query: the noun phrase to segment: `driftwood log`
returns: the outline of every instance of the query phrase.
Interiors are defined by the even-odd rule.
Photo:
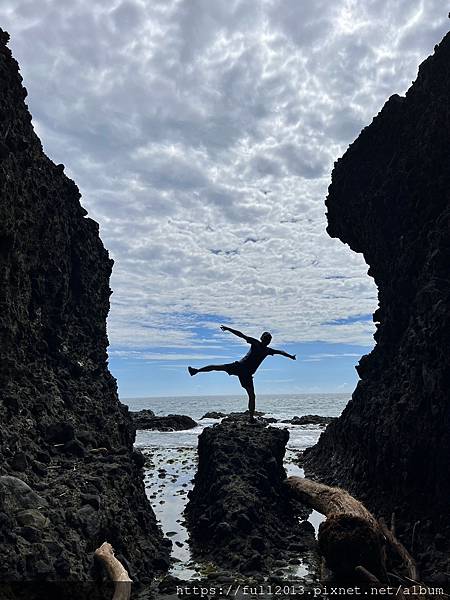
[[[386,538],[375,517],[366,509],[364,505],[343,489],[329,486],[307,479],[293,476],[286,479],[286,484],[296,498],[327,517],[325,522],[320,525],[318,538],[319,550],[324,558],[327,566],[338,578],[342,577],[350,580],[356,575],[363,578],[381,581],[387,581],[387,574],[385,564],[385,544]]]
[[[112,600],[129,600],[131,592],[131,585],[132,581],[129,576],[128,573],[119,560],[115,557],[113,547],[108,542],[104,542],[100,547],[95,550],[94,555],[105,567],[109,577],[115,583],[115,590]]]
[[[389,528],[383,519],[377,521],[364,505],[353,497],[344,489],[325,485],[308,479],[292,476],[285,482],[293,495],[307,505],[326,516],[326,521],[320,524],[318,539],[319,549],[326,562],[328,568],[332,570],[337,579],[341,578],[348,583],[356,579],[367,584],[372,590],[395,584],[397,599],[416,598],[423,600],[431,600],[434,592],[418,581],[418,573],[415,561],[395,535],[394,514]],[[387,558],[393,554],[400,565],[394,572],[387,568]]]

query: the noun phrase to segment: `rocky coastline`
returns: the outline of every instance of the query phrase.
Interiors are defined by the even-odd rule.
[[[0,28],[0,278],[0,362],[0,524],[0,582],[54,582],[64,584],[106,580],[106,574],[94,558],[94,551],[107,539],[135,583],[150,584],[169,570],[171,541],[163,535],[145,491],[142,471],[147,457],[134,447],[136,430],[181,431],[196,428],[197,422],[187,415],[156,416],[148,409],[132,413],[119,401],[116,382],[108,369],[106,320],[108,316],[112,262],[99,237],[98,226],[81,206],[79,188],[45,154],[33,128],[18,66],[7,46],[9,35]],[[281,422],[299,426],[326,426],[317,445],[301,453],[306,472],[327,483],[344,486],[375,513],[388,519],[395,513],[399,538],[417,559],[425,583],[450,584],[450,515],[447,504],[450,490],[449,331],[450,282],[447,274],[450,255],[449,157],[450,34],[419,69],[419,76],[404,98],[393,96],[335,166],[327,200],[329,233],[363,254],[379,290],[380,306],[374,315],[377,345],[371,354],[362,358],[357,368],[361,379],[341,418],[306,415]],[[310,511],[286,492],[284,460],[289,433],[261,413],[253,424],[245,413],[209,412],[201,419],[222,419],[221,423],[205,428],[198,440],[198,468],[185,513],[193,556],[244,576],[284,576],[282,565],[299,565],[303,557],[317,554],[314,527],[306,520]],[[164,481],[176,476],[161,466],[156,477]]]
[[[284,424],[301,425],[313,425],[326,426],[330,423],[335,420],[336,417],[330,417],[310,414],[299,416],[301,417],[295,416],[290,419],[287,419],[280,421],[276,418],[272,417],[264,417],[265,413],[256,410],[255,414],[259,419],[267,423],[275,423],[280,422]],[[210,411],[203,415],[200,420],[207,419],[216,419],[240,417],[243,414],[248,414],[248,412],[242,413],[226,413],[222,411]]]
[[[447,505],[450,492],[450,413],[449,409],[450,365],[448,349],[450,341],[450,280],[448,274],[450,255],[449,153],[450,37],[448,33],[420,67],[417,78],[404,97],[393,95],[380,112],[335,165],[327,199],[328,233],[348,244],[356,252],[362,253],[379,290],[379,307],[373,316],[377,328],[375,349],[360,360],[357,370],[361,379],[341,417],[329,425],[316,446],[304,451],[305,468],[326,482],[343,485],[366,503],[375,513],[389,519],[395,512],[399,536],[416,557],[425,580],[450,584],[450,512]]]
[[[81,205],[79,189],[64,173],[64,166],[55,164],[44,154],[41,143],[34,131],[25,101],[26,95],[18,65],[7,46],[9,35],[0,29],[0,189],[2,200],[0,204],[0,329],[1,333],[0,356],[0,451],[2,458],[0,466],[0,581],[88,581],[102,577],[93,558],[93,551],[106,540],[112,544],[135,580],[148,581],[158,572],[167,568],[170,542],[164,540],[145,492],[142,476],[143,456],[133,448],[134,428],[127,408],[118,401],[116,382],[108,370],[106,320],[109,308],[111,261],[100,239],[97,226]]]

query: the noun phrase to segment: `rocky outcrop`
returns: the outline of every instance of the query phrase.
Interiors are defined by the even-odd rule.
[[[130,412],[134,425],[136,429],[143,430],[176,431],[191,429],[197,426],[197,423],[190,417],[186,415],[175,415],[171,414],[166,416],[155,416],[151,410],[145,409],[143,410],[134,412]]]
[[[113,264],[99,237],[97,225],[80,205],[80,194],[74,182],[64,175],[64,166],[55,164],[47,158],[33,129],[17,64],[7,47],[8,35],[0,29],[0,333],[0,552],[0,581],[44,579],[84,581],[95,576],[93,552],[105,539],[111,542],[128,567],[134,579],[148,580],[156,570],[167,566],[167,550],[144,490],[142,475],[143,456],[133,450],[134,430],[127,409],[118,400],[115,380],[108,371],[106,321],[109,308],[109,278]]]
[[[289,433],[286,429],[268,427],[262,422],[250,423],[241,415],[205,429],[199,437],[198,453],[199,465],[186,511],[187,523],[191,533],[194,554],[213,561],[221,567],[238,570],[244,573],[269,571],[277,560],[298,559],[299,553],[315,545],[314,530],[311,524],[307,522],[300,524],[296,515],[300,512],[305,518],[307,514],[304,508],[292,504],[282,483],[287,476],[282,464]]]
[[[335,417],[329,417],[317,415],[304,415],[300,417],[296,416],[289,420],[281,421],[284,423],[289,423],[295,425],[316,425],[325,426],[335,420]]]
[[[227,416],[227,413],[216,411],[211,411],[206,413],[201,417],[201,421],[203,419],[220,419]]]
[[[365,128],[335,166],[327,200],[329,235],[339,238],[357,252],[363,253],[379,291],[379,307],[373,316],[377,325],[375,349],[361,360],[357,368],[361,380],[342,416],[328,427],[315,447],[305,452],[306,466],[328,481],[344,485],[380,514],[396,511],[401,538],[410,548],[414,530],[414,552],[419,559],[424,577],[430,576],[434,568],[450,573],[448,560],[450,515],[448,504],[450,493],[450,358],[450,281],[449,276],[450,254],[450,37],[449,33],[420,68],[417,79],[404,97],[392,96],[369,127]]]

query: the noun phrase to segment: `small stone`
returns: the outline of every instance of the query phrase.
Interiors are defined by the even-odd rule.
[[[75,517],[78,521],[87,535],[87,536],[92,538],[96,536],[100,529],[100,525],[97,512],[91,505],[86,505],[81,508],[75,513]]]
[[[6,476],[0,476],[0,496],[3,495],[3,503],[5,510],[14,512],[19,509],[38,508],[45,506],[47,506],[47,501],[32,490],[30,486],[17,477],[4,475]]]
[[[88,494],[82,493],[80,496],[81,500],[83,504],[87,504],[91,506],[96,510],[100,510],[100,496],[95,494]]]
[[[145,463],[145,457],[142,453],[142,452],[137,449],[133,449],[132,455],[132,459],[135,465],[139,468],[140,468],[144,467]]]
[[[19,452],[14,455],[14,456],[11,462],[11,467],[16,471],[17,471],[21,472],[26,470],[28,465],[27,457],[25,453],[23,452]]]
[[[50,520],[42,514],[39,510],[35,509],[29,509],[27,510],[23,510],[17,513],[16,517],[18,522],[23,526],[29,526],[33,527],[37,529],[42,529],[48,526]]]

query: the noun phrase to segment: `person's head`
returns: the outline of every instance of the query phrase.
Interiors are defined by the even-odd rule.
[[[268,332],[263,332],[260,338],[262,344],[266,346],[267,346],[270,344],[272,337],[270,333]]]

